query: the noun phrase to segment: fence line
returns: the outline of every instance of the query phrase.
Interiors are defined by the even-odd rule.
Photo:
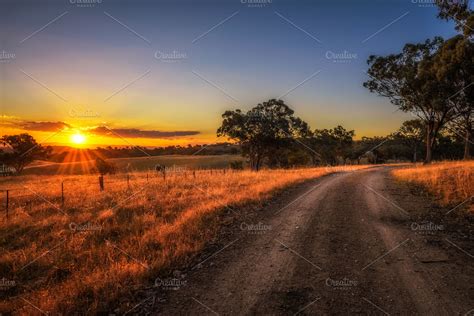
[[[147,171],[146,178],[138,177],[133,174],[125,174],[104,176],[102,175],[98,177],[98,182],[93,181],[91,176],[91,181],[84,181],[84,179],[77,179],[80,175],[75,176],[71,179],[61,179],[60,185],[60,189],[56,198],[60,201],[61,209],[65,206],[67,189],[64,184],[67,182],[80,182],[82,187],[90,185],[98,185],[98,190],[101,192],[106,190],[106,186],[118,183],[126,184],[127,188],[131,190],[131,182],[134,180],[142,180],[149,184],[149,179],[157,179],[162,178],[163,182],[167,182],[167,176],[169,180],[180,178],[181,175],[184,179],[188,179],[188,171],[170,172],[171,171],[162,170],[162,171],[151,173],[151,177]],[[41,194],[34,192],[26,186],[15,188],[0,188],[0,192],[4,192],[5,205],[5,214],[7,221],[10,214],[10,209],[12,205],[11,199],[16,199],[31,198],[27,201],[31,212],[33,201],[41,198]],[[204,174],[216,175],[220,172],[225,175],[226,173],[226,169],[219,170],[215,169],[193,169],[191,174],[193,179],[195,180],[199,174]],[[26,191],[29,190],[31,193],[12,196],[11,192]],[[234,173],[238,170],[231,170],[230,172]],[[55,197],[51,197],[50,199],[55,199]]]

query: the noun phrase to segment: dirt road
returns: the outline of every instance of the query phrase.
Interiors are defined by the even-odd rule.
[[[268,315],[319,314],[336,315],[359,314],[382,315],[394,314],[405,315],[474,315],[474,259],[472,249],[472,238],[458,239],[441,225],[420,220],[416,215],[429,211],[429,206],[423,198],[412,196],[409,191],[391,180],[388,168],[383,167],[354,172],[334,174],[301,186],[289,196],[281,197],[260,211],[259,215],[239,222],[218,248],[209,253],[190,271],[183,274],[177,273],[172,279],[160,281],[151,313],[167,315]]]

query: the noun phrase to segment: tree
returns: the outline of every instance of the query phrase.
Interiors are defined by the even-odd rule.
[[[452,0],[448,1],[436,1],[439,10],[438,17],[445,20],[453,20],[456,25],[456,30],[461,32],[467,37],[472,37],[474,34],[474,12],[470,8],[468,0],[463,0],[455,1]]]
[[[387,137],[381,137],[377,136],[371,137],[367,137],[363,136],[360,142],[364,149],[362,156],[366,156],[370,163],[383,163],[385,160],[385,156],[381,150],[382,146],[387,142]],[[359,162],[361,157],[358,157]]]
[[[427,40],[423,43],[417,44],[406,44],[401,53],[387,56],[370,56],[368,60],[369,68],[368,72],[370,79],[364,83],[364,87],[381,96],[389,98],[391,102],[404,112],[411,112],[424,122],[426,130],[426,152],[425,163],[430,163],[432,159],[432,147],[440,131],[446,123],[454,118],[454,109],[449,103],[448,89],[437,79],[433,69],[434,56],[443,42],[442,38],[437,37],[432,40]]]
[[[453,97],[450,98],[454,104],[458,113],[457,119],[453,121],[451,132],[459,130],[464,134],[464,159],[471,159],[470,146],[473,142],[474,126],[473,122],[474,110],[473,111],[474,89],[472,86],[474,78],[474,49],[473,45],[474,27],[474,11],[470,9],[469,0],[461,0],[457,1],[445,1],[437,2],[439,12],[438,17],[445,20],[452,20],[456,25],[456,29],[462,34],[449,39],[441,49],[437,59],[436,64],[438,79],[452,81],[452,86],[455,91]]]
[[[462,159],[463,155],[463,137],[453,133],[449,133],[449,130],[444,130],[441,134],[437,141],[438,143],[434,151],[434,157],[440,160],[451,160]]]
[[[26,133],[16,135],[4,135],[0,140],[1,144],[7,148],[0,153],[0,160],[2,163],[15,169],[16,173],[19,174],[23,171],[26,166],[36,160],[41,159],[47,159],[50,155],[52,150],[51,147],[44,147],[37,143],[35,139],[30,135]]]
[[[112,163],[105,160],[99,157],[97,157],[95,161],[96,166],[97,170],[102,176],[108,174],[115,174],[116,170],[116,166]]]
[[[333,129],[316,129],[314,132],[310,142],[312,146],[318,150],[321,154],[314,158],[319,158],[323,163],[333,165],[337,163],[338,157],[345,161],[345,160],[350,157],[350,151],[355,133],[353,130],[348,131],[343,127],[339,125]]]
[[[357,140],[359,141],[354,141],[351,147],[349,158],[349,159],[353,161],[357,161],[357,164],[360,164],[363,156],[366,152],[367,150],[366,145],[361,142],[363,141]]]
[[[337,157],[341,157],[345,162],[347,158],[349,158],[350,154],[350,150],[353,142],[353,138],[355,134],[354,130],[347,131],[344,127],[339,125],[330,131],[336,143],[335,152]]]
[[[294,116],[294,111],[290,108],[281,100],[272,99],[258,105],[245,113],[238,109],[234,111],[226,111],[222,116],[223,119],[222,124],[217,131],[217,136],[226,136],[230,139],[237,141],[241,145],[243,155],[249,159],[251,169],[258,171],[261,167],[265,160],[272,162],[272,166],[280,163],[285,156],[280,154],[301,138],[307,137],[310,133],[307,123],[299,118]]]
[[[470,145],[474,139],[474,133],[473,131],[474,125],[474,43],[459,35],[446,41],[440,48],[434,59],[432,66],[432,71],[436,74],[436,78],[445,86],[450,96],[448,100],[454,108],[456,112],[456,117],[449,125],[449,129],[464,136],[464,159],[470,159]]]
[[[394,133],[393,137],[396,139],[399,139],[407,145],[412,149],[413,156],[412,162],[417,162],[417,153],[422,144],[425,137],[424,128],[424,123],[420,120],[417,119],[413,120],[409,120],[404,122],[398,131]]]
[[[320,163],[328,165],[332,165],[336,164],[336,158],[335,154],[334,149],[336,145],[335,139],[331,136],[331,131],[327,129],[316,129],[313,134],[313,137],[309,140],[312,147],[317,149],[321,154],[318,156],[313,156],[313,164],[315,164],[319,161]]]

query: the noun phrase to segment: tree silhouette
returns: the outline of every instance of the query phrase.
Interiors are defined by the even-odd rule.
[[[1,163],[14,168],[17,174],[21,173],[27,165],[38,159],[47,159],[50,155],[52,150],[51,147],[44,147],[37,143],[35,139],[30,135],[26,133],[16,135],[4,135],[0,140],[5,149],[0,152],[0,159]]]
[[[398,131],[393,134],[394,140],[400,140],[408,146],[412,149],[413,156],[412,162],[417,162],[417,155],[418,151],[422,145],[425,137],[425,131],[423,121],[416,119],[414,120],[409,120],[404,122]]]
[[[464,159],[470,159],[470,148],[473,141],[474,115],[474,43],[462,36],[458,35],[446,41],[440,48],[433,61],[431,71],[435,73],[437,79],[442,83],[449,95],[448,100],[451,106],[453,106],[456,112],[456,117],[448,126],[453,133],[462,135],[464,139]]]
[[[95,161],[95,163],[97,170],[102,176],[108,174],[113,174],[116,172],[116,168],[114,164],[103,159],[99,157],[97,157]]]
[[[474,12],[470,8],[468,0],[460,0],[458,1],[436,1],[439,10],[438,17],[445,20],[452,20],[456,25],[456,30],[462,32],[466,37],[470,37],[474,35]]]
[[[455,110],[449,101],[450,90],[444,81],[438,81],[433,65],[435,56],[443,42],[441,38],[437,37],[432,40],[427,40],[423,43],[417,44],[406,44],[401,53],[387,56],[370,56],[368,60],[369,67],[368,74],[371,78],[362,85],[381,96],[389,98],[391,102],[404,112],[411,112],[424,122],[426,130],[426,152],[425,163],[430,163],[432,159],[432,148],[441,129],[455,117]]]
[[[351,156],[351,147],[353,142],[353,138],[355,134],[354,130],[348,131],[343,127],[339,125],[333,129],[317,129],[315,130],[311,139],[311,145],[320,153],[319,157],[314,158],[320,158],[322,163],[333,165],[337,163],[338,158],[340,158],[344,161]]]
[[[226,111],[222,116],[223,119],[222,124],[217,131],[217,136],[226,136],[233,140],[237,141],[241,146],[243,155],[249,158],[250,167],[258,172],[265,160],[270,161],[274,164],[280,164],[282,159],[286,156],[282,153],[299,139],[310,135],[308,124],[299,118],[294,116],[294,111],[281,100],[272,99],[256,106],[245,113],[238,109],[234,111]]]

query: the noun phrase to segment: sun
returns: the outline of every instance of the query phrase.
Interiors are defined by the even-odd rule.
[[[73,144],[80,145],[84,144],[86,142],[86,138],[83,134],[79,133],[78,133],[71,135],[71,141]]]

